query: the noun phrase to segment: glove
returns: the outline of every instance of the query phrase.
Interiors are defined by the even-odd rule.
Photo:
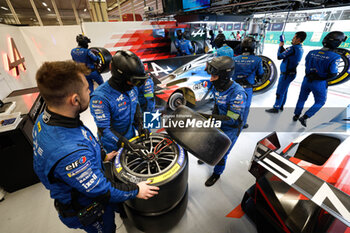
[[[129,140],[122,136],[121,138],[120,136],[118,143],[119,147],[122,146],[124,146],[124,148],[130,151],[137,152],[141,152],[141,150],[147,150],[148,148],[142,145],[136,144],[132,142],[129,141]],[[143,157],[143,154],[142,155]]]
[[[138,130],[139,137],[140,136],[142,136],[146,139],[148,139],[150,135],[150,131],[149,130],[142,127],[142,128]]]

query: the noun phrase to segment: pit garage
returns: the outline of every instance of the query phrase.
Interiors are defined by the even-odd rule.
[[[0,48],[2,58],[0,62],[0,158],[0,232],[13,233],[21,232],[34,233],[85,232],[79,229],[70,229],[61,222],[49,192],[40,181],[33,169],[33,139],[32,130],[46,105],[39,91],[35,78],[36,72],[44,61],[62,61],[72,59],[71,50],[77,46],[76,35],[83,34],[91,40],[89,49],[101,60],[95,67],[105,83],[111,78],[110,63],[117,50],[130,50],[140,58],[146,71],[154,83],[155,112],[161,113],[161,126],[149,128],[152,133],[149,138],[135,137],[131,141],[149,148],[142,154],[135,154],[121,147],[111,163],[105,165],[107,179],[125,183],[151,180],[153,185],[160,187],[159,194],[147,200],[133,199],[123,202],[124,213],[115,217],[116,232],[142,233],[211,232],[348,232],[350,227],[349,149],[350,49],[350,3],[346,1],[316,0],[312,1],[292,0],[267,1],[227,0],[188,1],[114,0],[99,1],[33,0],[26,2],[15,0],[0,0]],[[225,34],[225,43],[239,56],[239,47],[245,37],[255,38],[254,53],[262,59],[264,75],[255,78],[252,101],[247,121],[249,127],[243,129],[228,156],[225,171],[213,186],[206,187],[205,182],[230,145],[230,140],[214,125],[208,129],[200,129],[190,124],[182,130],[174,123],[183,120],[179,115],[204,120],[200,113],[211,114],[215,102],[211,87],[210,76],[205,70],[208,62],[217,56],[217,50],[211,41],[219,34]],[[322,41],[331,31],[342,31],[348,38],[332,51],[340,56],[336,75],[327,81],[327,99],[320,111],[307,121],[307,127],[292,119],[307,67],[306,57],[309,52],[323,47]],[[289,87],[283,110],[276,113],[266,113],[274,104],[281,71],[277,54],[282,34],[285,48],[292,46],[293,35],[299,31],[305,31],[307,36],[302,45],[304,52],[296,71],[296,77]],[[193,49],[190,55],[180,54],[176,46],[177,30],[186,35]],[[79,118],[97,138],[98,130],[91,112],[88,108]],[[315,100],[310,95],[305,104],[305,109],[311,108]],[[197,164],[200,159],[205,164]],[[99,85],[95,82],[95,90]]]

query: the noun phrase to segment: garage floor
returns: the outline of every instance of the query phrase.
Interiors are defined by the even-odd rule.
[[[244,193],[254,182],[253,176],[247,171],[253,151],[257,141],[274,130],[278,130],[282,148],[288,145],[291,140],[306,130],[300,124],[291,121],[299,92],[304,68],[302,63],[299,68],[299,74],[297,78],[291,85],[286,105],[288,108],[280,114],[269,114],[264,112],[265,108],[272,107],[274,102],[276,87],[266,93],[254,96],[251,113],[248,122],[250,127],[242,132],[228,159],[226,170],[217,183],[211,187],[205,187],[204,182],[212,174],[212,167],[205,165],[197,165],[197,159],[191,155],[189,159],[189,200],[186,212],[177,226],[169,232],[174,233],[192,233],[196,232],[209,233],[223,233],[236,232],[241,233],[257,232],[254,225],[245,215],[240,218],[225,217],[239,205]],[[0,233],[44,233],[83,232],[69,229],[60,222],[53,204],[53,200],[49,198],[49,193],[42,184],[37,184],[16,192],[7,194],[4,201],[0,203]],[[346,83],[336,87],[330,87],[327,102],[322,112],[309,120],[309,129],[321,122],[328,121],[343,109],[350,103],[350,84]],[[118,215],[116,221],[119,232],[140,232],[127,222],[123,223]],[[91,114],[87,111],[82,114],[82,120],[93,132],[97,132]],[[270,54],[264,54],[275,60],[277,50],[276,46],[266,46],[264,51],[274,51]],[[311,106],[313,100],[312,96],[305,106]],[[275,61],[278,68],[281,62]],[[208,105],[205,109],[209,109]]]

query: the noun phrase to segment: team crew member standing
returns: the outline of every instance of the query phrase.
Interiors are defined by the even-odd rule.
[[[323,48],[318,50],[314,50],[310,51],[306,57],[305,66],[305,76],[301,88],[297,104],[294,113],[293,121],[297,121],[299,119],[300,123],[306,128],[306,120],[311,117],[325,104],[327,96],[327,89],[328,85],[327,83],[329,79],[332,79],[337,76],[338,70],[338,65],[341,59],[340,55],[332,51],[337,48],[341,43],[346,41],[347,38],[343,32],[337,31],[332,32],[328,33],[322,42]],[[303,116],[299,118],[305,103],[311,91],[313,95],[315,102],[311,107]]]
[[[302,31],[298,31],[294,36],[292,40],[292,46],[284,50],[284,42],[280,42],[277,56],[279,60],[283,59],[280,67],[281,73],[278,84],[276,94],[276,100],[274,105],[272,109],[267,109],[264,111],[271,113],[278,113],[280,109],[282,111],[287,98],[287,94],[290,83],[295,79],[297,72],[297,67],[302,58],[303,54],[303,50],[302,45],[303,42],[306,38],[306,33]]]
[[[262,78],[264,74],[262,63],[262,59],[259,57],[254,55],[255,44],[255,40],[251,37],[246,37],[242,42],[242,48],[243,54],[238,56],[234,58],[235,65],[235,69],[233,79],[243,87],[248,95],[246,103],[246,106],[243,118],[244,120],[243,125],[244,129],[248,127],[247,120],[252,99],[253,91],[253,86],[255,83],[255,77]]]
[[[136,128],[141,136],[143,134],[147,137],[149,133],[147,129],[143,129],[141,109],[138,103],[138,89],[136,88],[143,85],[148,77],[145,72],[143,64],[137,55],[129,51],[123,51],[119,50],[112,58],[111,65],[111,71],[112,77],[105,83],[97,88],[91,97],[90,106],[90,110],[95,120],[103,147],[109,152],[116,150],[124,143],[128,149],[132,150],[143,149],[138,145],[127,141],[137,135],[135,133]]]
[[[39,90],[46,103],[47,107],[37,120],[33,130],[34,170],[45,187],[50,191],[50,195],[55,201],[55,206],[63,223],[70,228],[79,228],[91,233],[104,232],[115,232],[114,213],[117,203],[136,197],[144,199],[150,198],[157,193],[158,188],[143,182],[137,184],[112,184],[105,178],[102,164],[103,160],[110,160],[115,156],[116,152],[105,154],[91,132],[79,119],[79,114],[87,109],[89,104],[89,92],[88,84],[83,75],[88,73],[85,65],[76,63],[72,61],[64,62],[46,62],[38,70],[36,77]]]
[[[180,47],[181,55],[189,55],[193,54],[194,50],[193,46],[192,45],[190,40],[189,39],[188,32],[184,32],[183,34],[183,38],[181,39],[179,43]]]
[[[217,51],[216,55],[219,57],[220,56],[227,56],[233,59],[234,55],[234,52],[232,48],[228,46],[225,42],[226,39],[224,34],[220,33],[219,33],[215,39],[214,42],[217,48],[218,48]]]
[[[174,43],[175,47],[177,50],[177,55],[179,56],[183,55],[182,54],[180,47],[180,42],[183,36],[183,35],[181,30],[177,30],[176,33],[176,37]]]
[[[85,76],[89,84],[89,88],[91,93],[92,93],[94,89],[93,82],[94,81],[98,83],[100,85],[104,82],[102,77],[98,71],[96,69],[95,64],[101,63],[100,62],[100,58],[93,53],[89,48],[88,50],[88,45],[91,41],[88,37],[84,36],[80,33],[76,38],[77,44],[78,42],[78,47],[71,50],[71,55],[73,60],[80,63],[84,63],[91,71],[90,75]]]
[[[234,62],[230,57],[224,56],[214,58],[207,64],[207,71],[211,76],[210,80],[213,84],[213,90],[215,103],[212,115],[202,114],[206,117],[211,117],[222,121],[221,128],[220,128],[230,139],[232,143],[226,154],[224,156],[214,168],[213,174],[208,179],[205,183],[206,186],[211,186],[219,179],[225,168],[227,157],[235,143],[241,131],[242,127],[244,112],[246,104],[247,95],[243,88],[238,84],[230,79],[234,71]],[[198,160],[199,165],[203,163],[202,161]]]

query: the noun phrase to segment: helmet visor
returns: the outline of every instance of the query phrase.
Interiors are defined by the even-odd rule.
[[[210,64],[212,63],[207,63],[207,67],[206,70],[208,74],[213,75],[217,75],[219,74],[219,70],[215,68],[215,67]]]
[[[147,75],[143,76],[131,76],[129,79],[130,82],[135,86],[139,87],[143,85],[144,85],[145,82],[148,77]]]

